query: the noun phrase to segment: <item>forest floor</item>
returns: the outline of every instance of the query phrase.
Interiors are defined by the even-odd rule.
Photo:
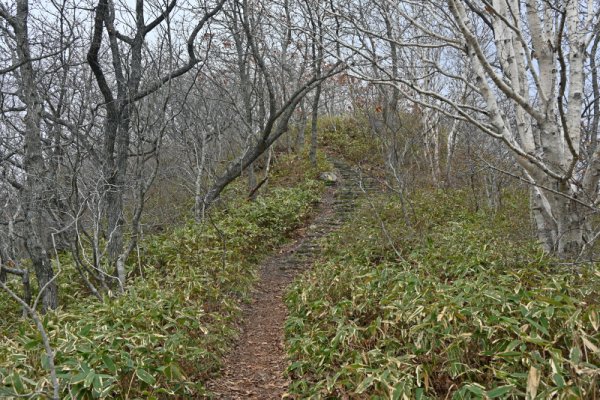
[[[334,186],[328,187],[316,211],[316,216],[303,227],[296,232],[296,238],[264,262],[260,269],[260,276],[251,302],[245,307],[240,328],[240,335],[230,354],[224,359],[224,366],[219,377],[207,383],[207,388],[214,399],[276,399],[285,396],[289,382],[285,374],[287,364],[284,336],[284,326],[287,316],[287,309],[283,299],[288,287],[297,275],[311,266],[320,251],[320,241],[324,236],[338,228],[345,220],[355,207],[354,201],[361,193],[355,178],[355,174],[345,163],[335,162],[338,181]]]

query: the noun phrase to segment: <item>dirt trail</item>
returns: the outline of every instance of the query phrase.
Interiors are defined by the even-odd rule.
[[[299,230],[297,239],[280,250],[278,254],[271,257],[261,266],[260,275],[252,301],[244,310],[239,339],[231,352],[224,361],[224,368],[220,377],[207,383],[207,387],[214,399],[279,399],[286,393],[289,382],[285,375],[287,364],[284,340],[284,326],[288,311],[283,301],[287,288],[298,273],[311,265],[320,250],[319,243],[321,238],[341,225],[355,207],[355,199],[363,193],[358,183],[358,175],[345,163],[333,159],[339,180],[335,186],[329,187],[319,205],[316,216],[307,226]],[[373,187],[373,182],[367,182],[362,185],[368,190]]]

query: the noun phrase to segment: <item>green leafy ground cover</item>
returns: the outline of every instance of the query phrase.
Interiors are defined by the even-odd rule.
[[[422,191],[411,198],[412,208],[407,222],[398,200],[385,194],[371,200],[378,212],[366,203],[340,232],[328,238],[322,260],[296,282],[286,298],[291,313],[286,326],[287,343],[291,360],[292,394],[302,398],[329,398],[416,399],[439,398],[468,399],[505,399],[530,398],[591,399],[600,397],[600,273],[595,265],[563,265],[541,253],[530,240],[526,196],[506,193],[504,207],[495,214],[485,211],[473,212],[466,192],[456,191]],[[382,220],[388,230],[389,238],[381,231]]]
[[[327,149],[327,152],[333,154],[338,157],[342,157],[353,164],[362,164],[366,163],[370,166],[378,166],[380,169],[384,164],[383,159],[379,150],[380,140],[372,131],[369,127],[367,117],[362,115],[356,115],[354,116],[326,116],[319,118],[318,125],[319,135],[319,144]]]
[[[221,359],[235,335],[235,323],[240,314],[240,304],[247,299],[256,276],[258,261],[290,237],[291,232],[305,221],[322,193],[323,185],[315,179],[327,165],[321,155],[318,169],[312,168],[301,158],[288,156],[280,159],[274,173],[268,193],[251,203],[246,200],[241,183],[228,190],[226,206],[213,210],[209,220],[202,224],[190,223],[144,241],[141,262],[132,260],[131,275],[135,276],[125,295],[100,302],[91,298],[82,298],[77,285],[72,282],[75,273],[65,257],[60,281],[65,307],[44,317],[44,324],[54,348],[63,397],[87,399],[108,398],[163,398],[172,397],[193,398],[204,393],[202,382],[218,370]],[[46,392],[50,389],[48,365],[39,334],[29,321],[16,318],[19,309],[4,294],[0,300],[0,309],[7,315],[13,315],[0,323],[0,398]]]

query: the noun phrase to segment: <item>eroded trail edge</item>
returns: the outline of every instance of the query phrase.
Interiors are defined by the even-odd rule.
[[[212,399],[279,399],[286,393],[289,382],[285,375],[287,363],[284,339],[284,326],[287,315],[287,309],[283,301],[287,288],[298,273],[312,265],[320,250],[320,239],[343,224],[355,207],[357,198],[373,187],[374,183],[369,181],[363,181],[361,186],[358,174],[347,164],[338,160],[332,160],[339,180],[335,185],[327,189],[318,207],[315,218],[305,227],[299,230],[299,237],[268,259],[261,265],[259,277],[252,302],[245,307],[239,337],[233,349],[224,361],[224,367],[220,377],[207,383]]]

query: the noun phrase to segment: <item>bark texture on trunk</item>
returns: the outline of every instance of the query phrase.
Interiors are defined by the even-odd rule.
[[[104,136],[102,168],[104,182],[104,209],[106,221],[107,251],[109,265],[113,268],[120,291],[123,291],[126,284],[126,274],[125,262],[135,244],[139,230],[139,215],[130,220],[132,234],[127,247],[124,242],[125,215],[124,210],[124,197],[128,187],[129,170],[128,166],[131,137],[131,120],[135,112],[135,103],[158,90],[172,80],[183,75],[200,62],[195,53],[195,40],[206,23],[221,10],[226,0],[219,0],[213,9],[208,9],[198,21],[187,39],[188,60],[183,66],[169,71],[165,74],[142,86],[142,79],[144,75],[144,52],[146,48],[146,36],[165,21],[171,15],[177,4],[177,0],[170,0],[163,12],[150,21],[146,20],[145,12],[148,6],[141,0],[135,2],[134,27],[130,36],[122,35],[115,27],[115,4],[110,0],[99,0],[95,10],[93,31],[87,59],[99,89],[104,99],[103,105],[106,109],[106,118],[104,122]],[[116,85],[110,85],[101,62],[100,53],[105,35],[108,39],[108,47]],[[143,196],[140,196],[138,208],[140,212],[143,207]]]
[[[319,109],[319,105],[321,90],[321,85],[318,85],[315,91],[312,108],[311,125],[311,141],[310,152],[309,157],[312,165],[315,166],[317,162],[318,135],[318,123]]]
[[[592,33],[597,35],[598,15],[582,2],[563,2],[555,7],[546,2],[525,2],[524,9],[517,0],[494,0],[487,6],[494,16],[487,24],[494,39],[494,54],[491,58],[474,25],[472,4],[466,1],[449,0],[449,10],[453,15],[465,47],[465,53],[476,79],[478,93],[485,102],[487,126],[479,125],[482,130],[504,143],[512,153],[523,172],[526,180],[533,186],[531,197],[532,216],[538,237],[544,249],[562,258],[579,257],[591,238],[589,216],[599,203],[600,155],[593,140],[589,156],[581,149],[582,141],[584,86],[587,49],[592,47]],[[522,13],[515,17],[515,9]],[[531,41],[524,40],[530,35]]]
[[[43,102],[38,90],[36,76],[31,60],[31,55],[28,30],[29,4],[27,0],[18,0],[16,16],[11,22],[14,29],[17,46],[17,56],[22,64],[19,69],[21,75],[22,99],[26,107],[26,113],[24,118],[25,130],[25,142],[24,165],[26,176],[22,189],[23,207],[25,222],[26,248],[32,263],[41,293],[43,312],[54,309],[58,306],[57,289],[51,260],[47,252],[49,245],[47,241],[49,235],[45,209],[48,203],[47,195],[46,174],[47,170],[42,149],[42,137],[41,128],[42,124]]]

